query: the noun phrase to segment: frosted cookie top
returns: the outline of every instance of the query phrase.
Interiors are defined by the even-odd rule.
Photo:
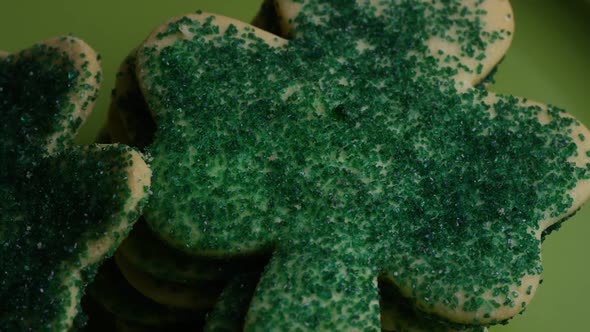
[[[0,181],[0,330],[63,331],[81,322],[79,303],[85,284],[92,280],[97,264],[113,252],[137,217],[147,195],[146,189],[150,181],[150,172],[140,155],[131,149],[120,146],[108,146],[76,147],[73,143],[74,136],[92,108],[100,80],[100,70],[96,53],[81,40],[70,36],[46,41],[14,55],[1,54],[0,60],[0,139],[2,146],[0,157],[2,168]]]
[[[158,127],[148,151],[153,155],[154,196],[144,214],[150,227],[172,246],[195,254],[232,255],[268,250],[275,252],[259,284],[246,321],[247,329],[379,329],[377,277],[381,276],[396,286],[421,309],[458,323],[489,325],[512,317],[528,304],[539,283],[541,237],[545,229],[572,214],[588,196],[588,130],[560,109],[471,87],[492,70],[509,45],[513,15],[507,1],[450,1],[443,3],[412,1],[276,1],[283,38],[224,17],[200,13],[173,19],[155,31],[138,51],[137,79]]]

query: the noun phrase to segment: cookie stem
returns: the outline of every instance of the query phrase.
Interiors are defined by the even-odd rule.
[[[353,261],[347,255],[335,255],[327,248],[306,248],[300,245],[298,249],[290,248],[275,253],[261,279],[246,317],[245,331],[295,330],[324,331],[380,331],[379,312],[379,296],[375,272],[364,264]]]

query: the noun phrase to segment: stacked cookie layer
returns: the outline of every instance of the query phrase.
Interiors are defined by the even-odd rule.
[[[176,252],[160,241],[140,222],[134,229],[118,250],[113,259],[103,265],[99,271],[95,282],[89,286],[85,305],[90,318],[89,331],[104,329],[104,322],[117,326],[118,330],[134,329],[152,331],[178,330],[197,331],[202,329],[206,315],[213,307],[228,280],[243,274],[245,264],[254,260],[242,261],[217,260],[208,258],[188,257],[180,252]],[[249,270],[259,270],[262,264],[257,262],[249,265]],[[239,322],[239,317],[234,318]]]

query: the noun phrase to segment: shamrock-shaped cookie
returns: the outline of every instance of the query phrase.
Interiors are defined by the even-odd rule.
[[[116,145],[75,146],[73,140],[79,127],[89,115],[97,93],[101,77],[97,54],[81,40],[73,37],[64,37],[45,41],[14,55],[3,53],[0,57],[0,110],[2,147],[0,154],[1,165],[0,182],[0,331],[64,331],[82,323],[79,304],[86,285],[95,275],[98,264],[111,255],[130,230],[146,200],[151,173],[140,154],[132,149]]]
[[[144,214],[150,228],[171,246],[194,255],[225,256],[272,252],[272,257],[261,278],[246,317],[246,330],[376,330],[380,329],[378,278],[396,287],[416,308],[450,322],[477,325],[505,321],[525,308],[538,287],[541,270],[540,244],[545,231],[574,213],[588,197],[589,131],[559,108],[474,88],[495,66],[510,45],[513,28],[512,13],[507,0],[458,1],[278,0],[257,19],[258,24],[272,26],[282,37],[225,17],[201,13],[175,18],[154,31],[139,50],[135,74],[156,126],[153,142],[146,148],[153,158],[153,195]]]

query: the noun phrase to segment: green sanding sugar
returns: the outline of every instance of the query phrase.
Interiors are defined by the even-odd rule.
[[[160,39],[188,30],[195,35],[163,47],[149,46],[140,51],[140,82],[145,85],[146,98],[157,125],[153,144],[147,148],[153,157],[153,196],[145,214],[150,227],[176,248],[191,252],[227,255],[272,249],[276,252],[263,276],[249,314],[249,320],[257,329],[378,329],[376,277],[387,275],[425,307],[441,303],[449,308],[469,312],[484,310],[486,318],[498,308],[522,303],[509,293],[509,287],[519,283],[524,274],[540,274],[539,240],[535,236],[540,219],[563,215],[573,203],[568,193],[580,179],[588,177],[588,171],[567,160],[576,154],[576,145],[567,132],[579,125],[552,106],[548,124],[538,122],[539,107],[523,106],[523,100],[503,95],[491,104],[484,101],[489,93],[479,88],[458,92],[451,76],[456,74],[459,58],[450,55],[445,67],[430,55],[424,41],[433,35],[460,44],[463,57],[479,59],[488,46],[505,37],[507,32],[482,33],[482,12],[464,12],[460,1],[447,1],[435,7],[426,2],[401,1],[375,16],[373,7],[352,1],[316,1],[306,4],[294,21],[297,29],[287,47],[272,48],[254,34],[254,28],[240,29],[232,26],[221,34],[214,17],[199,22],[184,18],[170,24]],[[506,300],[500,303],[484,294],[486,290]],[[465,293],[468,299],[460,306],[456,293]]]
[[[123,205],[129,194],[126,169],[130,164],[123,147],[84,149],[73,147],[71,140],[73,134],[65,135],[57,144],[57,148],[49,157],[45,149],[46,141],[51,134],[65,130],[64,126],[79,127],[79,122],[69,117],[74,107],[69,96],[73,93],[88,93],[85,99],[93,98],[94,92],[80,71],[62,51],[51,47],[38,45],[21,54],[0,60],[0,139],[2,146],[0,153],[1,166],[0,181],[0,331],[55,331],[67,329],[65,308],[70,307],[70,292],[79,290],[93,275],[95,267],[84,267],[81,262],[91,258],[87,242],[102,237],[126,216],[113,217],[123,209]],[[82,292],[74,297],[79,302]]]
[[[1,71],[0,75],[0,107],[2,107],[2,134],[8,141],[4,143],[2,153],[10,153],[15,156],[11,160],[16,160],[16,154],[28,154],[16,150],[29,149],[41,154],[40,150],[44,149],[45,141],[49,135],[67,129],[60,127],[68,115],[68,111],[72,111],[75,106],[71,104],[67,96],[74,87],[78,88],[79,69],[61,52],[44,45],[33,46],[30,56],[16,58],[12,56],[0,60]],[[15,163],[7,163],[6,167],[16,167]],[[5,174],[15,173],[12,169],[4,173]]]
[[[381,309],[381,319],[383,323],[383,332],[389,332],[412,331],[437,332],[484,332],[488,331],[484,327],[455,324],[452,324],[446,321],[441,321],[435,316],[430,315],[417,311],[408,300],[404,298],[397,288],[386,281],[381,283],[380,291],[381,299],[380,303]]]

